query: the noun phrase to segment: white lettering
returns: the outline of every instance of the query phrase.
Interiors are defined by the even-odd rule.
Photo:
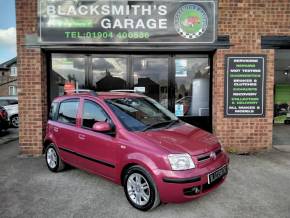
[[[123,15],[124,13],[124,7],[122,7],[118,6],[120,7],[113,5],[111,11],[112,9],[112,15]]]
[[[56,13],[56,7],[54,5],[51,5],[47,6],[47,15],[56,15],[57,11]]]
[[[99,11],[98,10],[99,6],[97,5],[95,6],[91,6],[90,9],[90,15],[99,15]]]
[[[136,25],[136,27],[134,28],[139,29],[145,29],[146,28],[142,19],[138,19]]]
[[[120,20],[118,19],[116,19],[113,25],[113,29],[118,28],[122,28],[122,25]]]
[[[152,10],[150,9],[152,9],[150,5],[146,6],[147,5],[142,5],[142,15],[146,15],[151,16],[152,12]]]
[[[125,19],[124,22],[124,28],[129,29],[129,28],[134,29],[134,21],[131,19]]]
[[[102,15],[106,15],[104,16],[110,15],[110,9],[109,5],[103,5],[102,8]]]
[[[160,19],[159,22],[159,28],[162,29],[167,29],[167,19]]]
[[[160,5],[158,8],[159,12],[158,10],[158,14],[162,16],[167,15],[167,6],[165,5]]]
[[[88,7],[84,5],[81,5],[78,9],[80,15],[87,15],[88,13]]]
[[[68,11],[66,13],[67,15],[74,15],[74,16],[77,15],[76,9],[72,6],[68,8]],[[64,13],[65,13],[65,12]]]
[[[101,23],[102,28],[107,29],[111,29],[112,25],[110,19],[106,18],[102,20]]]
[[[148,19],[147,22],[147,27],[150,29],[156,29],[157,26],[156,21],[157,20],[152,19]]]

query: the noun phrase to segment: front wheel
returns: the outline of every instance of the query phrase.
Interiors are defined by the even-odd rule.
[[[45,154],[46,163],[50,171],[54,172],[58,172],[64,169],[65,167],[65,165],[61,159],[56,149],[54,144],[52,142],[47,148]]]
[[[124,189],[126,196],[127,199],[132,206],[139,210],[146,211],[153,209],[159,205],[160,204],[160,200],[158,191],[154,182],[150,174],[143,168],[139,166],[134,166],[130,168],[129,168],[126,173],[124,179]]]

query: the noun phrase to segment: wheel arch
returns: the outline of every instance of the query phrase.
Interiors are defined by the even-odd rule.
[[[52,143],[54,142],[50,139],[45,139],[43,145],[42,153],[44,154],[46,150],[47,147]]]
[[[147,156],[143,154],[139,153],[133,153],[129,155],[128,154],[126,162],[124,160],[125,163],[121,169],[120,178],[121,185],[125,184],[124,183],[124,176],[126,172],[130,167],[135,166],[139,166],[143,168],[151,175],[154,180],[155,178],[153,171],[158,168],[157,167],[153,160]]]

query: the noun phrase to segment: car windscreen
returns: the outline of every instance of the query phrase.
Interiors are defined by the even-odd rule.
[[[106,100],[106,102],[111,109],[119,119],[126,128],[131,131],[142,131],[152,127],[153,128],[163,127],[169,124],[178,120],[176,116],[166,109],[160,104],[154,100],[148,97],[129,97],[127,98],[121,98]]]

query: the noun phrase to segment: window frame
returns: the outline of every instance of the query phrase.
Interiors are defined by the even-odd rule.
[[[10,68],[10,76],[13,77],[17,77],[17,66],[14,66]]]
[[[83,126],[83,117],[85,102],[87,101],[92,103],[96,105],[103,110],[104,113],[108,120],[108,123],[113,127],[115,126],[111,118],[102,105],[95,101],[91,99],[85,99],[87,98],[83,99],[82,108],[80,116],[80,128],[88,130],[94,132],[92,128],[87,127]],[[100,131],[99,133],[101,133]]]
[[[59,108],[60,104],[59,102],[52,102],[50,107],[49,110],[48,116],[48,120],[55,121],[57,121]],[[51,115],[53,105],[56,105],[56,109],[54,114]]]
[[[80,105],[80,99],[78,98],[74,98],[70,99],[67,99],[62,101],[58,103],[57,113],[56,116],[55,121],[59,123],[71,126],[75,126],[74,127],[78,125],[78,116]],[[63,122],[59,120],[59,111],[61,107],[62,102],[63,103],[67,103],[65,102],[77,102],[78,104],[77,110],[76,113],[76,122],[75,124]]]
[[[9,86],[8,87],[8,95],[11,96],[17,96],[17,89],[16,85],[11,85]],[[10,91],[11,87],[12,89],[12,94]]]

